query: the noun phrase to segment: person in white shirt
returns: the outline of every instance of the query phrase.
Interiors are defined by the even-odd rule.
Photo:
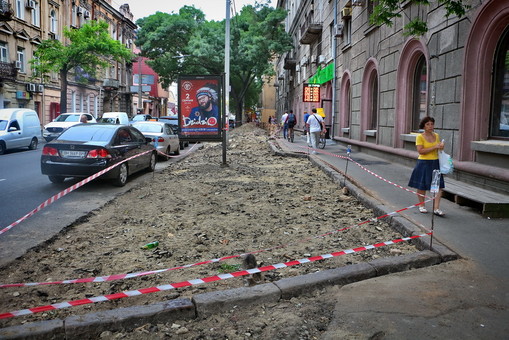
[[[286,139],[287,139],[288,127],[288,121],[287,123],[288,117],[288,112],[286,112],[282,115],[281,120],[281,124],[283,127],[283,138]]]
[[[318,142],[320,137],[320,133],[325,133],[326,131],[325,125],[322,117],[317,114],[317,109],[312,109],[312,114],[308,118],[306,122],[306,126],[308,130],[310,135],[311,145],[313,149],[318,149]],[[316,150],[312,150],[312,154],[316,154]]]

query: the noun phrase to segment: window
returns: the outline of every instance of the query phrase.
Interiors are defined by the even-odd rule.
[[[7,43],[3,42],[0,42],[0,62],[9,62],[8,53],[8,47]]]
[[[378,123],[377,117],[378,111],[378,84],[377,73],[373,72],[371,77],[370,84],[370,98],[369,117],[368,128],[371,130],[376,130]]]
[[[57,17],[56,12],[55,10],[51,10],[50,15],[50,32],[55,33],[57,33]]]
[[[18,61],[20,66],[19,71],[21,73],[26,73],[26,60],[25,49],[21,47],[18,47],[17,52],[17,61]]]
[[[72,112],[77,112],[76,105],[76,92],[72,92],[71,97],[71,108]]]
[[[16,15],[18,19],[24,20],[24,13],[25,11],[24,0],[16,0],[16,5],[15,3],[16,9]]]
[[[494,76],[493,91],[492,107],[490,119],[490,137],[499,138],[509,138],[509,27],[503,34],[496,51],[493,72]]]
[[[78,27],[77,8],[77,6],[76,5],[72,5],[71,16],[71,26],[76,27]]]
[[[350,45],[351,43],[351,21],[350,17],[342,19],[344,23],[343,26],[343,46],[345,47]]]
[[[31,14],[32,24],[35,26],[40,27],[40,7],[38,2],[34,1],[34,5],[35,5],[33,9],[31,9]]]
[[[40,77],[41,75],[36,71],[35,66],[40,64],[38,57],[35,56],[35,51],[34,51],[32,56],[32,60],[33,62],[31,67],[32,73],[32,75],[36,77]]]
[[[427,115],[427,105],[426,101],[427,95],[427,70],[425,58],[423,54],[419,59],[416,66],[414,76],[413,86],[412,107],[412,116],[411,129],[415,132],[419,130],[419,124],[422,119]]]

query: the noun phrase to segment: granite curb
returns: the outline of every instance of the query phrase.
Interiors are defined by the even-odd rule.
[[[428,239],[419,238],[413,241],[420,250],[419,252],[394,257],[377,259],[372,261],[300,276],[292,277],[269,283],[248,287],[198,294],[189,299],[185,298],[165,301],[148,305],[122,308],[59,319],[36,322],[0,329],[0,339],[40,339],[95,338],[105,331],[131,330],[146,323],[164,323],[179,320],[190,320],[237,308],[244,308],[257,304],[272,304],[301,295],[309,294],[318,289],[336,285],[343,285],[393,273],[430,266],[460,258],[457,254],[435,239],[431,248]],[[302,153],[286,152],[269,140],[269,145],[274,154],[282,156],[308,157],[314,165],[320,168],[334,180],[343,180],[343,176],[316,157]],[[365,194],[361,187],[357,188],[348,180],[344,182],[350,193],[379,215],[390,213],[389,209],[378,201]],[[389,223],[404,236],[417,235],[423,232],[420,228],[402,216],[390,216]]]

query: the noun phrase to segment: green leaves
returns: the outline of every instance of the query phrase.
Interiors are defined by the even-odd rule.
[[[98,67],[107,67],[112,60],[119,61],[127,61],[133,58],[131,51],[126,48],[118,41],[111,38],[108,31],[108,24],[103,21],[98,22],[92,21],[84,25],[79,29],[64,28],[65,45],[57,40],[46,40],[41,43],[34,54],[37,59],[37,63],[33,63],[34,69],[44,74],[53,71],[59,72],[63,71],[66,73],[73,68],[78,66],[90,74],[95,74]]]
[[[371,24],[392,26],[395,18],[398,18],[405,14],[404,9],[406,7],[411,3],[429,6],[431,1],[425,0],[378,0],[377,5],[373,8],[373,12],[369,19]],[[465,15],[470,6],[464,3],[460,0],[438,0],[439,5],[444,6],[446,13],[446,17],[454,15],[461,17]],[[418,36],[424,35],[428,30],[427,23],[418,17],[410,18],[410,22],[404,26],[404,35],[409,36],[411,35]]]
[[[164,86],[168,85],[181,74],[221,74],[224,70],[225,36],[225,21],[206,21],[201,11],[191,6],[185,6],[180,9],[179,14],[157,13],[137,21],[139,28],[137,44],[142,49],[142,55],[152,59],[148,64],[159,74]],[[261,87],[261,79],[263,75],[273,72],[271,61],[274,56],[286,52],[292,48],[292,39],[286,32],[282,23],[287,14],[284,10],[257,4],[253,6],[245,6],[238,15],[231,18],[230,25],[231,29],[230,52],[230,80],[233,97],[231,101],[240,105],[246,100],[246,104],[255,104]]]

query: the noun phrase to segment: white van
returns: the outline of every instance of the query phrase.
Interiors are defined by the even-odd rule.
[[[34,110],[21,108],[10,108],[8,109],[0,109],[0,155],[5,153],[6,150],[24,147],[27,147],[32,150],[36,149],[39,142],[39,138],[42,138],[40,119]]]
[[[98,121],[100,123],[106,123],[115,124],[128,125],[129,123],[129,118],[126,112],[104,112],[102,116]]]

